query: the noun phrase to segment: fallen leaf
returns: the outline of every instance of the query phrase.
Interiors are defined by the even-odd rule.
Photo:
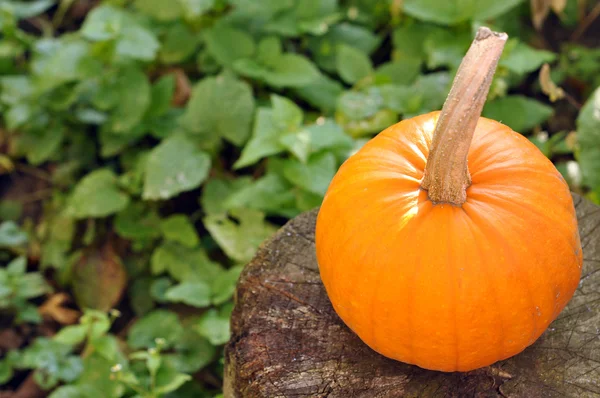
[[[172,100],[172,104],[177,107],[183,107],[187,102],[191,94],[191,86],[190,81],[186,74],[184,70],[180,68],[175,68],[170,70],[170,73],[174,75],[176,84],[175,88],[175,92]]]
[[[66,307],[64,305],[71,301],[70,297],[64,292],[54,294],[40,306],[38,310],[40,314],[45,317],[50,318],[63,325],[71,325],[77,323],[80,316],[80,312]]]
[[[566,6],[568,0],[530,0],[532,22],[536,30],[540,30],[542,26],[550,11],[551,10],[558,15],[562,13]]]
[[[552,80],[550,74],[550,68],[548,64],[544,64],[540,70],[539,76],[539,80],[542,92],[548,96],[551,102],[554,102],[565,97],[565,93],[563,89],[556,85]]]
[[[3,351],[18,349],[22,344],[24,340],[23,336],[18,333],[13,329],[5,329],[0,332],[0,349]]]
[[[111,241],[108,241],[100,248],[93,246],[83,252],[80,258],[74,266],[72,283],[75,299],[80,309],[94,309],[105,312],[111,309],[120,301],[126,286],[127,278],[125,270],[121,260],[114,249]]]

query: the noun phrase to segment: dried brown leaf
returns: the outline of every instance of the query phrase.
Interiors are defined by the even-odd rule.
[[[565,93],[563,89],[557,86],[551,79],[550,72],[550,68],[548,64],[544,64],[541,69],[539,75],[539,81],[541,86],[542,92],[548,96],[551,102],[554,102],[565,97]]]
[[[43,317],[52,319],[63,325],[71,325],[77,323],[80,316],[80,312],[66,307],[64,305],[70,302],[71,298],[66,293],[62,292],[54,294],[39,307],[38,311]]]
[[[73,274],[73,290],[76,302],[81,309],[87,308],[94,309],[106,312],[116,306],[122,296],[126,286],[127,278],[125,270],[121,260],[115,250],[111,241],[108,241],[100,247],[92,246],[84,251],[74,267]]]

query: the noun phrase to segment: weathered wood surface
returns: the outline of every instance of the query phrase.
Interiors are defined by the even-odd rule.
[[[319,276],[314,244],[315,211],[303,214],[290,222],[262,247],[254,259],[243,271],[236,294],[236,305],[232,318],[232,339],[226,348],[225,397],[369,397],[507,397],[548,398],[557,397],[600,398],[600,208],[574,195],[585,260],[579,288],[567,307],[537,342],[519,355],[486,368],[466,373],[443,373],[426,370],[387,359],[368,348],[338,318],[331,306]]]

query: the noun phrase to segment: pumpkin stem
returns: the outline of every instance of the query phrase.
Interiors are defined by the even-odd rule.
[[[467,165],[467,157],[471,141],[491,84],[501,54],[508,37],[505,33],[492,32],[488,27],[480,27],[472,44],[461,63],[436,125],[421,187],[428,191],[428,197],[434,203],[449,203],[460,207],[466,200],[466,189],[472,184]]]

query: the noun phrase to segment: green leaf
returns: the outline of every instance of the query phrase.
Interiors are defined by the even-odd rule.
[[[436,69],[445,66],[451,69],[456,70],[460,64],[472,41],[472,35],[470,31],[453,31],[440,29],[434,31],[428,36],[424,43],[427,60],[427,67],[430,69]]]
[[[103,398],[104,396],[102,390],[96,389],[92,386],[84,384],[82,385],[77,384],[75,385],[69,385],[61,386],[53,391],[47,398]]]
[[[312,156],[306,164],[296,160],[291,159],[286,161],[283,171],[284,176],[293,184],[316,194],[324,195],[337,169],[335,157],[332,153],[322,153]]]
[[[170,2],[166,2],[162,0],[134,0],[134,6],[143,13],[150,16],[159,21],[172,21],[180,18],[183,10],[180,3],[178,1]]]
[[[412,84],[420,73],[422,60],[415,58],[407,58],[400,61],[394,61],[382,64],[375,70],[375,77],[378,84],[385,83],[391,83],[401,85],[407,85]]]
[[[209,180],[204,187],[203,190],[200,202],[202,208],[206,214],[218,214],[223,213],[230,209],[226,204],[224,199],[247,186],[251,184],[251,179],[247,177],[241,177],[229,180],[227,179],[220,179],[214,178]]]
[[[352,146],[352,139],[345,134],[341,126],[330,120],[326,120],[300,130],[300,131],[282,136],[280,140],[281,144],[285,147],[300,160],[305,163],[310,155],[324,149],[333,148],[348,148]]]
[[[78,219],[91,217],[96,218],[105,217],[118,212],[126,208],[129,202],[129,197],[118,189],[116,176],[110,169],[102,168],[94,171],[85,176],[75,187],[68,201],[67,210],[68,214],[73,217]]]
[[[516,73],[521,74],[532,72],[540,68],[544,63],[548,63],[554,61],[557,55],[552,52],[544,50],[537,50],[515,39],[513,39],[516,43],[513,48],[505,53],[500,60],[500,65]]]
[[[304,115],[302,109],[289,99],[278,95],[272,94],[271,99],[273,114],[273,120],[279,130],[288,131],[296,131],[302,123]]]
[[[128,25],[123,28],[121,37],[117,42],[115,51],[116,55],[125,58],[131,58],[144,61],[151,61],[155,59],[160,44],[152,32],[142,27],[134,25]]]
[[[167,138],[152,150],[147,158],[143,194],[143,198],[147,200],[164,200],[175,196],[182,192],[188,191],[197,188],[207,177],[211,162],[208,154],[196,148],[195,144],[183,135],[177,134]]]
[[[577,119],[577,135],[579,150],[576,157],[580,165],[584,184],[594,189],[600,188],[600,88],[596,88],[582,108]]]
[[[524,0],[506,0],[508,1],[496,2],[492,2],[478,3],[473,17],[476,20],[482,21],[492,19],[502,15],[506,13],[520,4],[524,2]]]
[[[342,94],[338,99],[337,109],[351,120],[361,120],[374,115],[385,105],[380,91],[375,86],[363,92],[353,91],[348,91]]]
[[[200,335],[205,337],[214,345],[220,345],[225,343],[229,340],[230,334],[230,327],[229,320],[230,312],[228,308],[224,308],[219,311],[215,309],[211,309],[204,313],[197,323],[194,328]]]
[[[258,108],[254,123],[253,132],[251,138],[244,148],[239,159],[234,163],[234,168],[237,169],[251,165],[255,163],[262,158],[268,156],[276,154],[285,150],[285,147],[278,143],[278,138],[286,131],[281,131],[278,127],[275,120],[273,110],[268,108]]]
[[[241,263],[248,262],[254,255],[258,247],[264,240],[275,232],[276,228],[264,220],[265,215],[262,212],[250,209],[233,209],[228,215],[209,215],[204,218],[204,223],[207,230],[227,255],[234,260]]]
[[[392,40],[394,47],[394,61],[416,60],[418,62],[423,61],[425,57],[425,52],[424,43],[428,36],[435,30],[435,26],[419,23],[413,23],[411,24],[406,24],[395,29],[392,35]]]
[[[157,213],[149,209],[142,202],[135,202],[117,214],[114,223],[115,231],[123,238],[131,240],[139,240],[146,241],[155,239],[160,236],[160,219]]]
[[[483,2],[476,0],[404,0],[403,9],[405,13],[420,20],[437,23],[445,25],[454,25],[472,19],[481,20],[485,20],[493,18],[503,14],[522,2],[524,0],[509,0],[502,2]]]
[[[50,8],[55,4],[55,0],[36,0],[28,2],[14,1],[5,1],[6,4],[11,11],[18,19],[22,19],[34,17],[44,12]]]
[[[0,384],[5,385],[13,376],[13,368],[11,363],[5,358],[1,359],[0,360]]]
[[[118,37],[125,22],[125,15],[123,11],[112,6],[104,4],[90,11],[85,20],[80,31],[84,38],[95,41],[105,41]]]
[[[343,80],[348,83],[353,84],[373,73],[373,68],[370,58],[363,52],[355,48],[348,45],[340,45],[337,50],[336,67],[338,73]]]
[[[297,215],[293,208],[294,195],[291,191],[291,185],[282,177],[277,174],[271,173],[267,173],[265,176],[224,197],[227,197],[222,205],[224,210],[229,210],[237,208],[247,208],[259,210],[268,213],[282,215],[289,217]]]
[[[233,295],[238,280],[243,269],[243,266],[235,266],[223,273],[218,276],[214,281],[212,285],[212,305],[219,305],[229,300]]]
[[[183,214],[175,214],[163,220],[160,225],[160,229],[165,239],[170,241],[177,242],[188,247],[196,247],[199,243],[199,239],[196,230],[188,217]]]
[[[221,136],[237,146],[242,145],[247,139],[249,134],[255,106],[251,87],[246,83],[228,75],[220,75],[222,76],[205,78],[194,86],[182,122],[186,128],[195,133],[204,133]]]
[[[187,373],[194,373],[208,365],[213,360],[217,350],[209,343],[207,339],[201,336],[195,331],[190,328],[186,328],[184,334],[176,343],[174,347],[175,353],[171,354],[164,354],[163,356],[166,363],[170,363],[177,371]]]
[[[178,0],[183,8],[184,12],[184,16],[190,19],[196,18],[201,15],[213,8],[216,0]]]
[[[169,348],[176,344],[183,334],[184,329],[178,318],[177,314],[166,310],[159,309],[152,312],[139,319],[129,330],[127,338],[127,342],[130,347],[134,349],[149,348],[157,346],[155,341],[158,337],[164,339],[166,344],[165,348]]]
[[[146,75],[139,69],[135,67],[127,67],[119,74],[116,84],[118,102],[117,103],[117,108],[113,111],[109,122],[111,130],[116,133],[128,133],[138,125],[142,119],[151,102],[151,87]]]
[[[166,291],[165,296],[166,299],[172,302],[180,302],[192,306],[201,308],[209,306],[211,302],[211,289],[209,285],[203,282],[197,281],[199,282],[185,282],[171,287]]]
[[[28,236],[26,232],[22,231],[16,223],[12,221],[5,221],[0,224],[0,247],[17,247],[26,244],[28,240]]]
[[[161,384],[156,387],[154,391],[159,394],[164,394],[172,392],[178,389],[185,383],[192,379],[190,375],[179,373],[170,378],[168,382]]]
[[[295,54],[284,54],[275,62],[270,72],[265,75],[265,79],[267,83],[277,87],[301,87],[313,83],[319,77],[320,73],[314,64],[307,58],[301,55]]]
[[[19,144],[28,149],[26,155],[28,161],[33,165],[39,165],[53,158],[59,151],[65,139],[65,128],[61,125],[50,125],[44,130],[37,132],[29,131],[21,135],[20,138]]]
[[[278,88],[289,87],[300,88],[315,83],[321,75],[317,67],[307,58],[301,55],[292,53],[286,53],[274,60],[270,66],[261,65],[253,60],[241,59],[235,62],[233,66],[234,70],[240,74],[265,81],[268,84]]]
[[[88,325],[71,325],[63,328],[55,335],[53,337],[54,340],[63,344],[74,346],[79,344],[83,342],[87,336],[88,330]]]
[[[219,24],[205,32],[204,37],[208,52],[223,66],[231,66],[237,59],[248,58],[252,57],[256,50],[253,38],[247,33],[241,30],[223,24]]]
[[[175,64],[183,61],[194,53],[198,43],[198,39],[194,33],[189,27],[182,23],[178,23],[169,28],[166,33],[159,54],[160,59],[163,63],[170,64]]]
[[[324,75],[322,75],[312,83],[295,89],[295,91],[299,96],[310,104],[327,114],[331,114],[335,111],[337,99],[342,93],[344,89],[341,83]]]
[[[366,54],[370,54],[378,47],[381,42],[381,37],[377,35],[371,30],[359,25],[342,22],[331,27],[325,35],[309,37],[309,48],[317,64],[326,71],[333,72],[335,71],[337,48],[339,44],[345,44],[353,47]]]
[[[182,282],[190,282],[195,281],[208,282],[214,278],[222,272],[222,268],[216,263],[212,262],[201,248],[188,248],[172,242],[166,242],[154,250],[151,260],[151,271],[155,275],[167,272],[176,280]]]
[[[486,104],[483,111],[483,116],[500,122],[507,125],[515,131],[523,133],[543,123],[552,115],[553,111],[551,107],[533,99],[518,95],[506,96],[508,97],[499,98]]]

